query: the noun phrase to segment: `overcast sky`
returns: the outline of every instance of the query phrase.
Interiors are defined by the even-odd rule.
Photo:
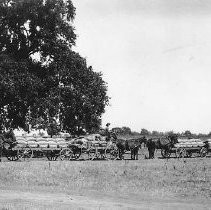
[[[107,121],[111,123],[111,127],[122,126],[128,126],[133,130],[140,131],[142,127],[149,130],[170,131],[168,130],[179,131],[191,130],[193,132],[207,132],[211,131],[211,1],[207,0],[100,0],[73,0],[76,11],[75,28],[78,36],[76,44],[76,49],[82,56],[86,57],[89,65],[92,65],[95,70],[103,72],[103,78],[108,84],[108,94],[111,98],[110,105],[103,116],[103,127]]]

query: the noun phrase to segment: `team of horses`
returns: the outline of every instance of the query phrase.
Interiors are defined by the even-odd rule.
[[[177,143],[177,136],[173,134],[174,135],[170,135],[161,137],[156,137],[150,138],[152,137],[147,138],[146,136],[143,136],[139,138],[124,140],[126,139],[119,139],[114,133],[113,137],[115,142],[118,149],[119,158],[122,159],[124,158],[124,155],[126,151],[130,151],[131,155],[131,159],[136,160],[134,159],[138,160],[138,155],[139,147],[140,149],[143,145],[147,147],[149,155],[148,157],[149,159],[153,159],[154,158],[155,150],[158,149],[168,150],[169,148],[173,147],[174,144]]]
[[[140,137],[141,138],[128,139],[124,139],[118,138],[116,134],[112,132],[111,134],[110,132],[110,140],[116,145],[118,152],[118,158],[120,159],[124,159],[124,154],[128,151],[130,152],[132,161],[133,160],[138,160],[138,155],[139,147],[140,149],[143,145],[147,147],[149,154],[148,158],[150,159],[154,158],[154,154],[156,149],[167,149],[171,147],[176,143],[177,143],[177,136],[175,135],[171,135],[163,137],[152,138],[148,138],[144,136]],[[11,129],[7,132],[3,132],[5,133],[0,134],[0,162],[1,160],[2,155],[4,155],[13,152],[12,148],[17,144],[16,139],[14,133],[12,129]]]

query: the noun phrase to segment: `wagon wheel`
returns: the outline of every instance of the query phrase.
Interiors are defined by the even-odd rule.
[[[109,160],[110,158],[110,152],[109,148],[106,148],[104,152],[104,158],[105,160]]]
[[[118,149],[114,146],[110,147],[112,148],[108,148],[105,150],[105,154],[108,160],[116,160],[118,158],[119,154]]]
[[[208,152],[207,148],[203,147],[202,147],[200,151],[200,156],[202,157],[206,157]]]
[[[180,152],[181,156],[181,158],[183,158],[187,157],[187,150],[183,148],[182,148]]]
[[[169,158],[171,155],[170,149],[168,149],[164,148],[166,149],[161,149],[161,154],[163,158]]]
[[[27,148],[23,148],[19,150],[18,151],[18,157],[23,159],[28,158],[32,158],[33,156],[33,149],[32,151],[30,147]]]
[[[88,152],[88,158],[89,160],[93,160],[97,157],[96,152],[96,150],[94,149],[90,149]]]
[[[73,151],[69,148],[64,148],[66,149],[62,149],[60,152],[60,155],[59,156],[61,160],[70,160],[71,159],[73,155]]]
[[[104,156],[106,160],[110,160],[111,159],[110,154],[110,150],[111,149],[107,148],[105,150]]]
[[[176,157],[179,158],[180,158],[180,148],[177,148],[175,152]]]
[[[178,158],[182,158],[186,157],[187,154],[186,149],[182,148],[177,148],[176,151],[176,157]]]

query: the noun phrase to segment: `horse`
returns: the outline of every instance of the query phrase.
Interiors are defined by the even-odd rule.
[[[3,146],[7,143],[9,145],[8,149],[12,149],[12,146],[13,148],[16,144],[16,139],[14,133],[12,129],[8,130],[10,131],[5,132],[2,134],[0,134],[0,163],[2,158],[2,157],[4,149],[5,149],[5,146]]]
[[[153,159],[154,158],[154,154],[156,149],[161,149],[168,150],[172,147],[173,147],[174,144],[178,142],[177,139],[177,135],[170,135],[162,137],[149,138],[147,141],[146,145],[148,149],[149,155],[149,159]]]
[[[138,160],[138,153],[140,146],[141,148],[142,143],[146,143],[147,140],[144,135],[143,137],[134,139],[130,139],[126,140],[122,139],[116,139],[116,145],[118,149],[119,157],[121,159],[125,158],[124,157],[124,155],[126,151],[130,151],[131,153],[131,159],[134,160]]]

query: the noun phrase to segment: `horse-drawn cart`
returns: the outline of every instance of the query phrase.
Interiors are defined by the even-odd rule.
[[[73,139],[68,141],[64,138],[59,137],[55,137],[51,138],[45,137],[22,136],[16,137],[16,142],[11,144],[5,142],[2,151],[4,156],[5,156],[11,161],[15,161],[20,159],[23,160],[34,158],[43,158],[47,157],[48,160],[53,161],[58,159],[63,160],[76,160],[80,158],[81,155],[86,156],[85,160],[86,159],[92,160],[97,159],[116,159],[118,156],[118,150],[115,144],[110,141],[106,142],[104,137],[98,134],[93,135],[84,136]]]
[[[174,153],[176,157],[180,158],[185,157],[190,157],[194,154],[196,154],[202,157],[206,156],[207,151],[205,145],[205,144],[202,140],[198,139],[178,139],[178,143],[172,145],[168,147],[165,147],[161,149],[161,154],[164,158],[168,158],[170,157],[172,153]]]
[[[103,139],[100,138],[100,136],[94,136],[94,140],[92,135],[92,138],[88,137],[82,137],[74,139],[69,143],[67,148],[63,148],[60,153],[60,159],[63,160],[75,160],[79,158],[80,156],[84,156],[84,159],[92,160],[99,159],[116,159],[118,156],[118,150],[115,144],[114,144],[110,141],[108,142]]]
[[[65,139],[61,138],[53,138],[33,137],[17,137],[17,145],[13,148],[12,148],[14,151],[17,150],[18,157],[22,159],[33,158],[47,157],[49,161],[50,160],[56,160],[58,157],[62,148],[65,147],[66,147],[66,143]]]

